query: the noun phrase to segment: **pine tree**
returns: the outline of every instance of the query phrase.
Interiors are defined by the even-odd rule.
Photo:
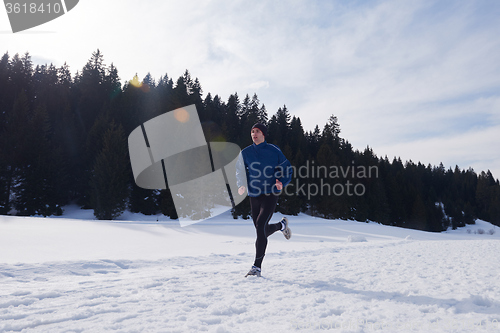
[[[338,143],[339,139],[339,135],[341,131],[340,129],[340,125],[338,124],[338,120],[336,116],[332,115],[328,120],[328,122],[325,126],[323,132],[323,139],[327,142]]]
[[[157,87],[159,102],[159,112],[162,113],[173,110],[175,108],[172,100],[174,85],[173,80],[166,74],[162,77],[161,77],[157,83]]]
[[[120,216],[126,207],[126,201],[128,197],[129,187],[128,183],[130,173],[125,134],[121,125],[111,123],[110,127],[105,133],[102,139],[102,147],[93,164],[90,191],[90,197],[91,205],[94,209],[94,215],[99,219],[111,220]]]
[[[306,138],[308,147],[307,152],[308,150],[308,159],[310,159],[311,160],[315,158],[318,152],[320,146],[321,138],[321,132],[318,125],[316,125],[314,131],[312,131],[306,134]]]
[[[279,108],[276,114],[276,127],[274,135],[274,139],[279,147],[284,147],[288,141],[288,137],[289,133],[291,117],[286,105],[284,105],[283,108]]]
[[[92,55],[82,70],[81,74],[77,75],[76,82],[76,88],[78,91],[78,104],[76,110],[78,119],[80,119],[80,123],[83,136],[90,130],[104,104],[109,98],[109,91],[103,88],[106,86],[106,67],[105,67],[103,55],[98,48]],[[110,88],[111,82],[108,82],[108,88]]]
[[[24,91],[20,92],[11,110],[6,116],[6,120],[2,135],[0,137],[2,164],[2,181],[4,188],[3,202],[0,205],[3,212],[8,212],[12,207],[10,197],[15,193],[15,189],[17,185],[16,179],[19,178],[22,168],[27,165],[28,161],[25,151],[27,150],[30,144],[29,139],[29,135],[31,131],[30,126],[31,111],[29,107],[27,95]]]
[[[259,101],[256,93],[251,100],[248,94],[247,94],[243,102],[239,113],[240,115],[240,122],[241,126],[240,129],[241,133],[240,140],[240,145],[243,147],[250,145],[252,143],[250,133],[253,125],[259,122]]]
[[[13,95],[14,98],[17,98],[19,93],[24,92],[26,95],[30,104],[31,104],[33,95],[32,79],[33,71],[33,64],[31,60],[31,57],[28,52],[21,58],[17,53],[12,58],[10,64],[10,91]]]
[[[263,124],[266,125],[267,125],[268,121],[268,115],[267,110],[264,104],[262,104],[258,111],[258,122]]]
[[[26,164],[21,167],[18,180],[19,182],[16,187],[16,208],[19,215],[41,215],[45,216],[62,214],[62,206],[67,203],[64,191],[63,192],[64,185],[67,181],[63,166],[61,151],[52,149],[49,136],[50,128],[47,112],[44,107],[38,107],[30,120],[29,125],[30,132],[28,137],[29,143],[23,153],[26,159]]]
[[[0,134],[4,126],[6,113],[7,113],[7,109],[11,107],[12,103],[11,99],[12,95],[10,88],[10,70],[9,56],[6,52],[0,59],[0,119]]]
[[[111,65],[106,70],[105,76],[104,76],[103,80],[103,84],[105,92],[109,97],[111,100],[115,98],[120,94],[121,90],[121,84],[117,69],[112,62]]]
[[[190,90],[191,80],[188,71],[182,76],[177,79],[176,84],[173,90],[172,99],[173,103],[173,109],[180,108],[192,104],[189,96]]]
[[[230,95],[224,111],[222,123],[223,132],[225,132],[227,137],[227,141],[236,143],[240,146],[244,145],[240,142],[244,142],[246,140],[241,136],[249,136],[249,133],[241,133],[240,129],[240,125],[238,115],[240,112],[241,106],[237,92],[234,94]]]

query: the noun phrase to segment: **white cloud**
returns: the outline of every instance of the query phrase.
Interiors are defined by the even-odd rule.
[[[263,81],[263,80],[261,81],[257,81],[252,83],[248,85],[248,88],[252,90],[256,90],[256,91],[263,88],[269,88],[269,82],[267,81]]]

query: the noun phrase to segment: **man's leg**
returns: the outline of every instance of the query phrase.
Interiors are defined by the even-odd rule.
[[[278,198],[276,195],[271,194],[269,195],[264,195],[254,198],[250,198],[252,212],[252,216],[257,233],[257,237],[255,245],[256,247],[256,255],[254,265],[260,268],[264,257],[267,244],[267,237],[282,228],[281,223],[272,224],[268,224],[274,212]]]

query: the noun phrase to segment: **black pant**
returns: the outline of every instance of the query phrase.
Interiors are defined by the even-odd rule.
[[[272,194],[263,194],[257,197],[250,197],[251,212],[253,221],[256,229],[257,237],[255,245],[256,249],[256,255],[254,265],[260,268],[264,257],[268,239],[266,238],[282,228],[282,223],[268,224],[274,212],[278,199],[278,195]]]

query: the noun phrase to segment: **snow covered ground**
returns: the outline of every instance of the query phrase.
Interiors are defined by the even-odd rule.
[[[270,237],[262,278],[244,277],[253,262],[255,233],[251,220],[233,220],[228,214],[183,228],[175,221],[127,213],[120,221],[104,222],[93,220],[92,212],[68,207],[63,218],[28,218],[0,216],[0,332],[320,332],[500,332],[500,230],[482,220],[473,226],[438,234],[365,223],[342,221],[328,221],[303,215],[289,218],[293,234],[289,242],[279,232]]]

